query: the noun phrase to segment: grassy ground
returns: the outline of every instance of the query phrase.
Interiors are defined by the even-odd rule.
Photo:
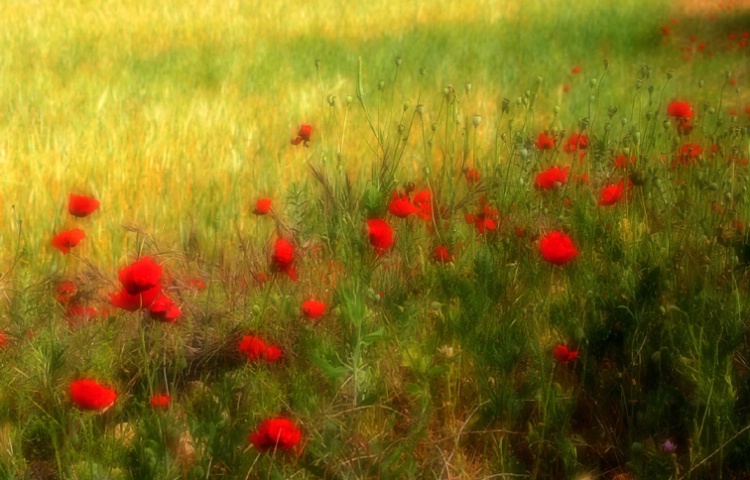
[[[0,359],[0,472],[9,478],[504,478],[738,478],[749,469],[748,251],[747,229],[748,83],[747,10],[712,4],[684,9],[662,2],[432,2],[127,2],[4,2],[0,7],[0,165],[0,330],[6,339]],[[108,296],[120,288],[116,271],[147,254],[164,267],[163,288],[183,311],[177,324],[156,323],[145,313],[126,313],[112,306]],[[293,452],[259,453],[247,440],[263,419],[280,415],[294,420],[304,439]],[[73,405],[68,383],[85,377],[114,387],[119,399],[104,413],[81,412]],[[415,193],[431,190],[430,222],[386,214],[393,191]],[[581,254],[569,264],[553,267],[539,255],[541,237],[554,230],[568,233]],[[284,351],[279,362],[251,362],[238,351],[240,339],[255,334]],[[377,256],[367,239],[366,219],[383,217],[395,228],[396,246]],[[273,245],[282,236],[294,245],[299,282],[274,269]],[[90,195],[102,202],[95,214],[78,220],[67,213],[69,193]],[[695,112],[692,132],[679,131],[666,106],[674,100],[690,102]],[[568,166],[568,181],[548,192],[534,187],[536,175],[553,166]],[[54,296],[63,281],[75,283],[74,304],[97,309],[85,322]],[[77,226],[87,237],[66,256],[51,246],[52,236]],[[616,206],[597,206],[602,188],[621,181],[633,187]],[[591,143],[582,162],[562,149],[573,133],[588,134]],[[306,319],[301,303],[313,297],[329,305],[322,319]],[[314,126],[309,147],[289,145],[302,123]],[[559,343],[581,352],[573,362],[558,362],[552,352]],[[260,196],[273,199],[273,214],[259,217],[251,212]],[[544,130],[557,137],[556,149],[547,152],[533,145]],[[161,391],[173,396],[169,410],[155,410],[148,400]],[[493,220],[497,228],[481,232],[467,215]],[[705,151],[693,160],[679,152],[686,143]],[[435,262],[437,245],[448,247],[452,262]],[[625,170],[612,166],[619,154],[637,159]],[[480,172],[481,182],[466,182],[469,167]]]

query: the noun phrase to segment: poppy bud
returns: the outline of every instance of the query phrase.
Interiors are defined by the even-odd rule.
[[[560,109],[559,105],[555,105],[554,107],[553,105],[553,112],[556,116],[559,113]]]
[[[377,86],[378,90],[383,90],[384,86],[385,86],[385,82],[383,80],[379,80]]]
[[[475,114],[472,118],[472,123],[474,127],[478,127],[480,124],[482,119],[481,115]]]
[[[396,56],[394,60],[395,65],[398,67],[400,66],[402,62],[402,58],[400,56]]]
[[[421,115],[423,114],[424,108],[423,104],[418,104],[415,108],[416,113],[420,114]]]
[[[589,84],[591,88],[595,88],[597,85],[597,79],[595,78],[591,78],[589,82]]]
[[[466,83],[465,86],[465,90],[466,94],[469,94],[472,89],[472,84],[470,83]]]

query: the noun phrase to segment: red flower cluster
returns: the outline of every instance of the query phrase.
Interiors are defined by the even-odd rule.
[[[259,452],[266,452],[278,450],[287,451],[292,450],[300,443],[302,436],[301,432],[292,421],[281,417],[264,420],[259,426],[256,432],[250,434],[248,440]]]
[[[79,217],[86,217],[95,211],[100,205],[99,201],[93,198],[74,194],[70,194],[69,201],[69,213],[74,216]]]
[[[562,265],[574,259],[580,253],[574,246],[570,237],[558,231],[553,231],[544,236],[541,240],[540,245],[540,252],[542,256],[546,261],[556,265]]]
[[[308,124],[302,124],[298,132],[297,137],[291,140],[291,144],[296,145],[303,143],[304,146],[307,147],[311,137],[312,131],[312,125]]]
[[[565,364],[570,362],[576,359],[579,355],[579,351],[569,349],[568,347],[561,344],[558,344],[553,350],[553,354],[557,360],[561,363]]]
[[[248,335],[243,337],[239,345],[239,350],[247,356],[250,361],[257,362],[264,360],[270,362],[278,361],[282,355],[281,349],[275,345],[268,345],[260,338],[252,335]]]
[[[694,164],[703,153],[704,151],[700,145],[694,144],[685,144],[678,150],[676,158],[670,165],[673,168],[679,166],[688,166]]]
[[[579,150],[583,150],[587,149],[589,141],[587,135],[572,134],[567,143],[563,148],[565,152],[569,153],[573,153]]]
[[[489,207],[489,206],[484,195],[480,197],[479,203],[481,209],[478,214],[465,214],[465,220],[467,224],[474,224],[475,228],[479,234],[483,234],[487,231],[493,231],[497,229],[498,214],[499,213],[497,209]]]
[[[70,393],[72,401],[82,410],[90,410],[105,411],[117,400],[117,392],[94,381],[85,379],[71,382],[69,385]]]
[[[283,238],[278,238],[275,244],[274,251],[271,258],[272,268],[276,271],[286,273],[292,281],[297,281],[298,277],[294,268],[295,252],[293,245]]]
[[[557,167],[553,167],[538,174],[535,180],[535,188],[543,190],[550,190],[563,185],[567,182],[567,174],[570,167],[565,167],[561,169]]]
[[[381,254],[392,246],[394,242],[392,229],[385,220],[379,219],[370,219],[367,221],[368,231],[368,237],[371,244],[375,248],[377,253]]]
[[[85,232],[80,229],[76,228],[74,229],[62,232],[54,236],[52,240],[52,245],[64,254],[68,254],[71,248],[75,247],[80,241],[86,237]]]
[[[415,214],[425,221],[431,220],[431,192],[426,189],[419,192],[415,195],[413,200],[410,198],[408,193],[400,194],[397,192],[393,192],[393,198],[388,207],[389,213],[400,218],[405,218],[410,215]]]
[[[154,262],[151,257],[147,256],[118,271],[118,277],[124,289],[116,294],[110,294],[110,300],[113,306],[129,311],[135,311],[148,307],[151,318],[162,322],[173,323],[181,316],[182,311],[171,299],[164,294],[160,284],[162,273],[162,267]]]

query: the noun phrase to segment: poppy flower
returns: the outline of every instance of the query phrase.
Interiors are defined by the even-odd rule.
[[[553,350],[553,354],[557,360],[561,363],[569,363],[579,356],[579,351],[575,350],[570,350],[568,347],[561,344],[558,344]]]
[[[677,118],[689,118],[693,117],[694,113],[690,104],[686,102],[680,102],[674,101],[669,104],[667,108],[667,113],[671,116]]]
[[[124,268],[118,272],[118,277],[124,288],[129,294],[134,295],[153,288],[158,285],[161,279],[162,271],[162,267],[155,263],[150,256],[146,256],[130,265]]]
[[[488,206],[486,199],[483,195],[479,201],[482,210],[476,215],[470,214],[465,215],[466,224],[473,224],[479,234],[483,234],[487,231],[493,231],[497,229],[498,211],[497,209]]]
[[[270,211],[271,207],[271,200],[267,198],[260,198],[257,202],[255,207],[252,212],[257,215],[266,215]]]
[[[635,156],[628,157],[625,155],[618,155],[614,162],[614,168],[627,168],[629,164],[635,164],[636,160]]]
[[[543,150],[550,150],[554,148],[555,139],[553,135],[548,135],[542,131],[539,136],[535,144],[538,149]]]
[[[0,349],[2,349],[6,348],[9,342],[9,340],[5,334],[4,332],[0,331]]]
[[[110,301],[113,306],[129,311],[136,311],[142,308],[149,308],[161,293],[162,289],[161,285],[158,285],[152,288],[135,295],[131,294],[124,290],[116,294],[110,294]]]
[[[522,228],[518,226],[514,226],[514,232],[517,238],[524,238],[526,235],[526,231]]]
[[[570,167],[565,167],[561,169],[557,167],[553,167],[545,171],[541,172],[536,176],[535,183],[535,188],[543,190],[550,190],[565,184],[567,180],[567,174]]]
[[[167,296],[161,293],[153,302],[149,307],[149,313],[152,318],[167,323],[174,323],[182,314],[181,309]]]
[[[72,401],[82,410],[89,410],[104,411],[114,404],[117,398],[117,392],[94,381],[84,379],[71,382],[69,385],[70,393]]]
[[[304,146],[307,147],[312,133],[312,125],[306,124],[302,124],[298,132],[297,137],[291,140],[291,144],[296,145],[302,142]]]
[[[574,246],[570,237],[559,231],[553,231],[544,236],[541,240],[540,245],[540,253],[545,260],[556,265],[562,265],[574,259],[580,253]]]
[[[393,232],[388,223],[381,219],[371,219],[367,221],[368,229],[368,237],[372,246],[374,246],[379,253],[390,248],[393,244]]]
[[[76,288],[72,282],[68,281],[63,281],[57,288],[54,295],[55,298],[59,303],[64,304],[68,303],[75,292]]]
[[[75,247],[80,241],[86,237],[85,232],[80,229],[77,228],[62,232],[54,236],[51,243],[54,247],[58,249],[64,254],[68,254],[71,248]]]
[[[251,361],[256,362],[264,358],[266,354],[266,345],[264,341],[258,337],[249,335],[243,337],[239,345],[239,350],[247,356]]]
[[[259,452],[267,452],[276,450],[289,451],[295,448],[300,442],[302,437],[301,432],[292,421],[285,418],[278,417],[264,420],[259,426],[255,432],[249,435],[248,440]]]
[[[314,319],[318,318],[324,314],[326,310],[327,306],[325,303],[313,300],[308,300],[303,303],[302,307],[302,311],[304,315],[308,318]]]
[[[449,263],[453,260],[448,248],[442,245],[437,245],[434,250],[432,256],[433,260],[439,263]]]
[[[162,394],[154,394],[150,400],[150,404],[155,408],[166,408],[170,406],[171,400],[171,396]]]
[[[676,159],[672,162],[671,167],[675,167],[679,165],[687,166],[692,164],[696,162],[699,157],[703,154],[703,149],[700,145],[694,144],[685,144],[678,150]]]
[[[661,33],[663,37],[669,36],[671,32],[671,28],[668,26],[662,26],[661,29]]]
[[[579,66],[573,66],[571,69],[571,73],[573,74],[577,74],[582,72],[582,68]]]
[[[297,281],[298,277],[293,265],[295,257],[295,253],[293,245],[283,238],[278,238],[275,244],[274,251],[271,258],[273,267],[276,271],[286,273],[293,281]]]
[[[266,361],[270,362],[274,362],[280,359],[283,355],[282,350],[277,346],[272,344],[268,345],[264,353]]]
[[[481,176],[478,170],[471,168],[466,171],[466,176],[467,182],[470,186],[480,181]]]
[[[188,286],[193,289],[198,290],[204,290],[206,287],[206,282],[199,278],[191,278],[187,280],[187,282]]]
[[[572,134],[567,143],[563,148],[565,152],[570,153],[575,152],[580,149],[583,150],[587,149],[588,145],[588,139],[587,135]]]
[[[412,214],[418,213],[421,211],[417,207],[410,202],[407,195],[400,195],[396,192],[394,192],[392,201],[389,203],[388,210],[390,214],[400,218],[405,218]]]
[[[427,221],[431,220],[432,216],[432,210],[431,193],[429,189],[425,189],[418,192],[414,197],[412,201],[413,205],[418,209],[417,215],[423,220]]]
[[[96,211],[100,204],[98,200],[88,197],[74,194],[70,194],[69,201],[69,213],[76,217],[85,217]]]
[[[619,201],[622,196],[624,188],[624,184],[622,181],[617,184],[608,186],[603,189],[600,193],[600,199],[597,205],[604,206],[610,206],[615,204]]]
[[[570,85],[566,84],[562,86],[562,88],[563,92],[567,92],[570,91],[571,87]]]

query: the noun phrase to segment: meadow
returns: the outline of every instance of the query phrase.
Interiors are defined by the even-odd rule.
[[[70,0],[62,2],[3,2],[0,6],[0,438],[0,477],[33,479],[324,478],[743,479],[750,473],[750,171],[750,11],[746,2],[449,1],[363,2]]]

